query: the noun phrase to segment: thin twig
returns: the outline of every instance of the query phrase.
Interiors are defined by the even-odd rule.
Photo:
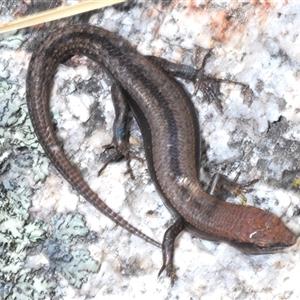
[[[125,0],[87,0],[73,5],[60,7],[51,9],[24,17],[23,18],[6,23],[0,25],[0,33],[8,32],[8,31],[20,29],[27,27],[32,26],[46,22],[55,20],[86,12],[115,4],[125,2]]]

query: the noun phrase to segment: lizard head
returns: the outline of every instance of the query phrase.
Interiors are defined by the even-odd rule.
[[[253,207],[247,207],[248,209],[242,220],[239,220],[238,224],[239,230],[238,229],[239,234],[234,239],[233,244],[245,253],[254,254],[262,254],[278,252],[279,251],[290,246],[294,245],[297,239],[294,233],[284,225],[280,218],[269,212]]]

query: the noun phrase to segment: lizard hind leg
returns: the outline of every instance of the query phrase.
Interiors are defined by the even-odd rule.
[[[108,153],[109,150],[114,149],[111,153],[107,155],[104,164],[97,174],[100,175],[110,163],[121,160],[121,159],[125,158],[127,162],[127,173],[129,173],[132,179],[134,178],[132,170],[130,166],[129,143],[128,119],[129,107],[126,94],[121,86],[114,82],[111,89],[112,95],[112,100],[114,105],[115,113],[115,119],[113,125],[113,138],[111,143],[103,146],[104,150],[103,153]]]

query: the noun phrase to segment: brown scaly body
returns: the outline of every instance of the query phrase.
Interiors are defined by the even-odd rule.
[[[42,146],[54,165],[70,184],[86,199],[112,220],[129,231],[156,245],[155,241],[145,236],[108,208],[83,180],[79,172],[68,160],[59,146],[51,124],[49,109],[50,89],[58,64],[78,53],[86,56],[104,66],[124,92],[141,129],[143,137],[149,171],[158,191],[176,219],[177,226],[168,230],[172,237],[166,235],[163,246],[166,256],[173,252],[172,243],[179,232],[185,227],[213,239],[227,241],[252,253],[267,253],[274,252],[294,244],[297,238],[275,215],[254,207],[237,205],[221,201],[204,191],[199,183],[198,174],[199,143],[200,136],[197,115],[189,96],[178,82],[164,70],[166,63],[161,67],[153,59],[145,57],[138,53],[124,40],[115,34],[102,29],[87,25],[81,25],[59,30],[45,40],[33,54],[29,67],[27,81],[27,100],[31,119],[36,133]],[[182,72],[186,78],[195,79],[195,70],[186,66]],[[173,263],[164,257],[164,266],[170,275]],[[180,68],[172,73],[180,76]],[[176,65],[172,64],[171,69]]]

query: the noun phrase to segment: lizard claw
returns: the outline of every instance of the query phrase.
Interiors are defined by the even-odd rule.
[[[247,205],[247,201],[244,195],[245,194],[250,192],[253,190],[252,185],[259,181],[257,180],[259,179],[255,179],[249,182],[242,184],[237,183],[237,181],[240,175],[240,173],[238,173],[234,179],[230,184],[230,191],[232,194],[233,195],[237,197],[242,201],[243,205]]]
[[[173,287],[178,278],[176,274],[176,271],[172,263],[170,261],[168,262],[164,262],[164,263],[160,270],[158,274],[158,277],[160,277],[160,276],[165,269],[166,273],[166,274],[169,279],[170,277],[171,283],[171,284]]]
[[[203,96],[209,103],[214,102],[218,110],[222,113],[223,111],[223,107],[221,103],[220,96],[221,95],[220,88],[220,82],[219,80],[209,76],[205,75],[204,72],[203,68],[202,68],[198,70],[197,71],[193,77],[194,89],[194,94],[195,96],[200,89],[203,95]]]
[[[113,149],[114,149],[114,152],[106,157],[104,164],[98,172],[98,176],[100,176],[107,166],[111,163],[117,161],[117,160],[122,158],[123,154],[116,150],[115,145],[112,143],[103,146],[104,150],[102,153],[102,154],[107,153],[108,150]]]
[[[145,161],[144,159],[136,155],[131,153],[128,149],[123,149],[123,151],[122,151],[118,148],[122,148],[123,147],[116,147],[114,143],[113,142],[111,143],[103,146],[104,150],[102,153],[104,153],[111,149],[114,149],[114,152],[107,156],[105,160],[104,164],[98,172],[98,176],[100,176],[107,166],[111,163],[119,160],[123,158],[125,158],[126,159],[127,169],[125,173],[130,175],[131,179],[135,179],[132,169],[130,165],[132,158],[137,160],[142,163],[146,162]]]

